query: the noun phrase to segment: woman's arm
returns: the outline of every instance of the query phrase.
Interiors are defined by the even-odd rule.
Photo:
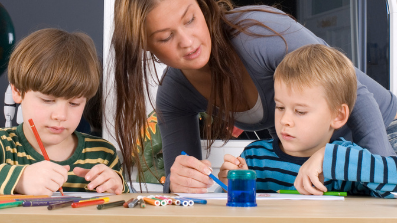
[[[392,121],[396,114],[396,97],[391,93],[365,74],[356,68],[356,72],[358,80],[357,99],[355,105],[347,123],[347,125],[352,132],[353,137],[352,141],[364,148],[366,148],[372,153],[384,156],[389,156],[396,155],[388,140],[386,129],[387,125]]]
[[[207,105],[200,105],[200,96],[192,93],[192,89],[188,86],[180,85],[183,79],[179,80],[172,77],[167,77],[159,88],[157,93],[156,104],[156,109],[162,140],[162,146],[165,171],[167,178],[164,188],[164,192],[171,192],[204,193],[212,183],[208,175],[210,163],[205,161],[199,161],[202,159],[201,148],[201,143],[199,131],[199,126],[198,113]],[[181,151],[184,151],[191,156],[181,156]]]

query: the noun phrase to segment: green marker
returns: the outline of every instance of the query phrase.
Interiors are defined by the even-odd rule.
[[[336,196],[347,196],[347,192],[339,192],[333,191],[329,191],[327,192],[323,192],[323,195]],[[278,190],[277,193],[284,194],[301,194],[296,190]]]
[[[10,208],[20,206],[22,205],[23,201],[14,201],[16,202],[12,202],[0,204],[0,209]]]

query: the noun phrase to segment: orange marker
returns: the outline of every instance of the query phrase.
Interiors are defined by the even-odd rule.
[[[34,123],[32,119],[29,119],[28,121],[33,132],[35,136],[37,142],[40,148],[42,153],[45,160],[50,161],[50,160],[42,142],[37,130]],[[62,195],[63,197],[64,195],[63,190],[61,186],[59,189],[59,190]]]
[[[87,206],[96,205],[103,204],[106,202],[102,199],[98,200],[96,200],[81,202],[76,202],[71,204],[72,207],[75,208],[83,207]]]
[[[156,206],[160,206],[160,201],[158,200],[152,200],[154,199],[144,197],[143,199],[146,203]]]

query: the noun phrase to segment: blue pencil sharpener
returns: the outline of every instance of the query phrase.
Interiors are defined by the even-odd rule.
[[[252,170],[230,170],[227,175],[228,181],[228,199],[227,206],[236,207],[257,207],[256,200],[256,172]]]

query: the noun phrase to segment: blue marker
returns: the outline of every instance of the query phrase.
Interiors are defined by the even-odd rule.
[[[202,204],[207,204],[207,200],[203,199],[199,199],[195,198],[183,197],[189,200],[191,200],[195,203]]]
[[[210,179],[211,178],[217,183],[226,191],[227,191],[227,186],[216,177],[211,173],[209,175]],[[186,155],[188,156],[188,154],[186,154],[183,150],[181,153],[182,155]]]

